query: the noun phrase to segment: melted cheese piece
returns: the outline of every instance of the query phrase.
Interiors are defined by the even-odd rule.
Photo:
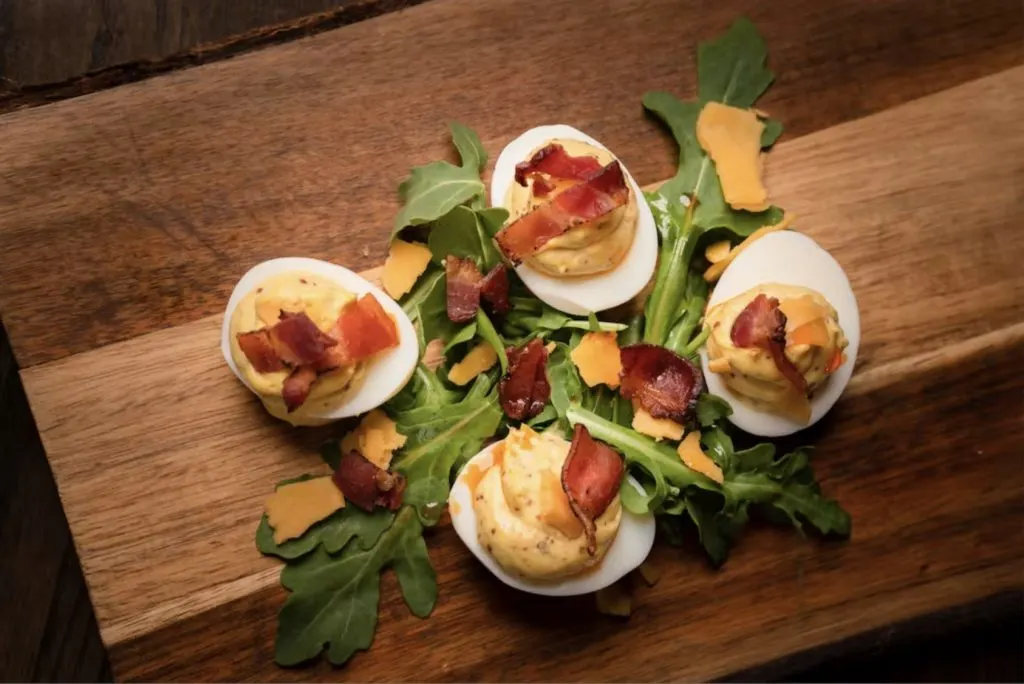
[[[724,482],[724,476],[718,465],[708,456],[704,453],[700,446],[700,435],[698,431],[691,431],[679,445],[677,451],[681,459],[686,466],[695,471],[703,474],[720,485]]]
[[[276,545],[301,536],[312,526],[345,506],[344,497],[329,475],[280,486],[268,499],[265,508],[269,524],[274,530],[273,538]]]
[[[831,337],[826,323],[824,318],[818,318],[804,324],[788,333],[786,337],[787,341],[787,346],[794,346],[803,344],[824,347],[831,343]]]
[[[682,438],[684,430],[683,426],[669,419],[659,419],[652,416],[642,408],[636,408],[631,427],[638,432],[652,437],[657,440],[665,439],[678,440]]]
[[[412,243],[401,240],[394,240],[391,245],[383,268],[382,285],[389,296],[396,300],[410,291],[415,282],[425,270],[431,259],[431,252],[426,246],[420,243]]]
[[[833,315],[830,311],[808,295],[797,297],[792,297],[781,300],[778,307],[786,317],[786,330],[791,331],[801,327],[810,322]]]
[[[391,420],[382,409],[374,409],[364,416],[357,428],[346,434],[341,443],[342,452],[346,453],[355,450],[362,454],[365,458],[383,470],[388,470],[394,451],[402,447],[407,440],[406,436],[399,433],[395,422]]]
[[[488,342],[481,342],[468,352],[465,357],[453,366],[448,372],[448,380],[456,385],[463,386],[467,384],[479,375],[494,366],[498,359],[497,354],[493,347]]]
[[[583,337],[578,345],[571,353],[571,359],[576,366],[584,382],[590,387],[604,384],[613,389],[619,387],[622,368],[620,350],[617,341],[617,335],[613,332],[588,332]]]
[[[717,263],[727,257],[732,248],[729,240],[722,240],[708,245],[705,251],[705,258],[712,264]]]
[[[716,282],[736,257],[752,244],[765,235],[788,228],[795,219],[795,215],[786,214],[777,224],[762,227],[755,231],[728,253],[726,257],[710,266],[705,272],[703,277],[708,282]]]
[[[540,473],[541,480],[540,489],[541,509],[540,518],[542,522],[556,529],[569,539],[578,539],[584,532],[582,524],[572,511],[566,494],[561,484],[560,477],[550,470],[545,470]]]
[[[757,212],[768,208],[768,193],[762,180],[761,139],[764,125],[754,112],[709,101],[702,109],[697,119],[696,134],[700,145],[714,161],[725,199],[732,208]]]

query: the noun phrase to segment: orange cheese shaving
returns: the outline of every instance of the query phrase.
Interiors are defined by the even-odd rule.
[[[705,251],[705,258],[712,264],[717,263],[727,257],[732,248],[729,240],[722,240],[708,245]]]
[[[795,330],[810,322],[830,315],[828,310],[809,296],[803,296],[784,299],[780,301],[779,308],[786,317],[786,327],[787,331]]]
[[[465,357],[453,366],[448,372],[448,380],[456,385],[462,386],[467,384],[479,375],[494,366],[498,359],[495,350],[489,343],[481,342],[468,352]]]
[[[583,337],[578,345],[571,353],[571,357],[585,383],[591,387],[604,384],[613,389],[619,387],[622,367],[619,348],[615,332],[588,332]]]
[[[302,536],[310,527],[345,506],[345,499],[329,475],[280,486],[267,500],[265,509],[269,524],[273,529],[273,540],[277,544]]]
[[[710,266],[704,273],[704,279],[709,282],[717,281],[728,266],[748,247],[762,237],[768,234],[785,229],[793,222],[796,216],[787,214],[781,221],[776,224],[762,227],[755,231],[728,253],[726,257]]]
[[[562,486],[559,476],[550,471],[546,470],[541,472],[540,505],[542,511],[540,515],[541,521],[557,530],[569,539],[578,539],[584,532],[582,524],[572,511],[569,504],[568,498]]]
[[[804,324],[787,334],[787,346],[791,346],[803,344],[825,347],[829,344],[830,338],[824,318],[818,318]]]
[[[761,139],[764,125],[754,112],[709,101],[702,109],[697,119],[696,130],[698,141],[714,162],[725,199],[732,208],[757,212],[768,208],[768,193],[761,178],[762,172]]]
[[[402,447],[407,440],[406,436],[399,433],[395,422],[390,419],[385,412],[379,409],[374,409],[365,415],[356,429],[348,433],[342,440],[341,444],[342,452],[346,453],[353,450],[359,451],[365,458],[383,470],[388,470],[394,451]]]
[[[724,482],[724,476],[718,465],[701,449],[699,431],[691,431],[679,445],[677,451],[681,459],[686,466],[695,471],[703,474],[720,485]]]
[[[729,373],[731,370],[731,364],[727,358],[723,357],[720,358],[708,360],[708,370],[713,373],[720,374]]]
[[[391,245],[383,269],[382,284],[388,295],[395,299],[399,298],[409,292],[416,281],[425,270],[431,259],[431,252],[426,246],[420,243],[412,243],[401,240],[394,240]]]
[[[669,419],[661,419],[655,418],[642,408],[636,408],[631,426],[636,431],[659,440],[664,439],[677,440],[682,438],[684,429],[682,425]]]
[[[656,585],[661,576],[661,572],[648,558],[639,565],[638,570],[642,578],[647,585],[652,587]]]

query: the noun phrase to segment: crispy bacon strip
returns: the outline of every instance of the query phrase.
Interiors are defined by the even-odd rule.
[[[548,351],[540,339],[535,338],[523,347],[506,349],[509,363],[508,370],[499,382],[499,400],[507,416],[524,422],[540,413],[550,398],[551,391],[546,372]]]
[[[502,229],[496,236],[496,240],[503,253],[515,263],[532,254],[552,239],[579,225],[591,222],[609,213],[627,202],[629,195],[624,174],[618,161],[614,161],[558,195],[549,202],[536,208]]]
[[[659,346],[647,344],[636,344],[622,348],[620,354],[622,366],[620,392],[624,397],[637,403],[654,418],[665,418],[681,423],[687,422],[695,410],[697,399],[704,387],[703,378],[699,370],[690,362],[669,350]]]
[[[557,143],[549,143],[534,154],[528,161],[517,164],[515,168],[515,181],[522,186],[526,186],[528,177],[538,173],[561,179],[582,180],[601,169],[602,165],[596,158],[588,156],[572,156],[567,153],[563,146]]]
[[[779,299],[770,298],[763,294],[758,294],[735,319],[730,335],[733,345],[745,348],[757,347],[769,352],[781,374],[802,394],[806,395],[807,385],[805,378],[785,355],[786,338],[785,333],[786,317],[779,307]]]
[[[284,363],[291,367],[316,363],[328,349],[336,345],[337,341],[325,332],[321,331],[305,312],[295,313],[281,311],[279,321],[269,328],[269,336],[273,345]]]
[[[482,276],[474,261],[470,259],[450,255],[445,258],[446,272],[446,306],[448,318],[453,322],[460,323],[468,322],[474,318],[480,302]]]
[[[317,372],[311,365],[297,366],[284,381],[282,391],[282,396],[289,414],[295,410],[305,402],[317,378]]]
[[[352,450],[343,455],[333,476],[333,481],[342,492],[347,501],[368,512],[372,512],[377,505],[394,511],[400,507],[406,483],[404,476],[381,469],[364,457],[358,451]]]
[[[324,355],[315,366],[322,372],[367,359],[380,352],[398,345],[399,338],[396,324],[373,295],[367,293],[346,305],[342,310],[331,332],[332,337],[338,341],[337,346]]]
[[[269,329],[265,328],[259,330],[237,334],[237,340],[243,353],[256,371],[260,373],[270,373],[285,370],[286,366],[272,343],[269,333]]]
[[[540,174],[530,174],[533,181],[532,189],[532,193],[534,197],[544,198],[554,190],[556,186],[547,180]]]
[[[507,268],[504,264],[498,264],[481,280],[480,291],[482,299],[489,307],[492,314],[499,316],[506,314],[510,310],[509,291],[510,287]]]
[[[328,349],[336,345],[337,341],[319,329],[313,321],[304,313],[291,313],[282,311],[278,322],[271,327],[239,334],[237,338],[241,349],[249,361],[258,372],[264,373],[282,370],[286,367],[294,367],[316,363]]]
[[[605,512],[617,493],[625,470],[623,456],[608,445],[595,441],[583,425],[577,424],[574,429],[570,450],[562,469],[561,482],[573,512],[582,524],[587,538],[587,551],[591,556],[595,555],[597,548],[595,520]]]

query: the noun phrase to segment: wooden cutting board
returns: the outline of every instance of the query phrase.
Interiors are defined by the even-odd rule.
[[[376,643],[341,672],[319,665],[285,672],[272,664],[279,564],[256,553],[252,539],[262,503],[276,481],[320,466],[315,447],[330,430],[294,430],[269,418],[226,368],[218,352],[219,312],[236,277],[261,259],[300,252],[358,266],[379,263],[394,207],[391,194],[405,167],[444,155],[443,120],[455,116],[478,128],[492,157],[516,131],[561,113],[617,151],[642,182],[668,175],[674,153],[639,109],[640,94],[651,86],[691,92],[692,38],[666,52],[658,33],[683,6],[670,2],[600,5],[583,17],[556,3],[542,3],[563,39],[620,31],[629,70],[590,75],[570,63],[528,61],[522,79],[480,86],[484,105],[509,108],[484,114],[463,79],[470,57],[482,72],[508,79],[506,55],[527,53],[523,2],[481,9],[469,2],[440,0],[420,8],[237,60],[0,119],[0,137],[11,152],[0,159],[0,301],[87,578],[102,632],[119,679],[702,679],[726,675],[927,615],[1024,590],[1024,470],[1021,459],[1024,344],[1024,238],[1017,225],[1024,208],[1023,66],[978,78],[968,70],[912,83],[913,67],[867,60],[868,79],[889,78],[886,90],[826,96],[781,81],[771,112],[797,125],[769,157],[768,182],[777,203],[800,216],[798,226],[833,252],[849,274],[862,312],[863,340],[854,380],[829,419],[813,431],[819,480],[854,516],[854,534],[849,543],[821,543],[768,527],[752,527],[723,571],[712,571],[696,549],[655,548],[661,583],[641,591],[631,620],[596,619],[587,601],[554,601],[514,594],[483,571],[447,527],[429,533],[440,589],[438,608],[425,622],[408,615],[392,581],[385,581]],[[839,49],[879,18],[852,3],[811,18]],[[344,54],[371,68],[353,79],[371,92],[351,93],[331,66]],[[768,19],[764,27],[775,65],[777,43],[794,50],[800,37]],[[386,52],[413,39],[430,48],[427,64],[412,64]],[[702,38],[724,28],[733,13],[715,9],[700,20]],[[537,104],[561,79],[568,101]],[[426,104],[418,108],[402,86],[414,82]],[[1010,52],[972,66],[984,71]],[[464,33],[472,47],[450,45]],[[835,112],[816,120],[819,105]]]

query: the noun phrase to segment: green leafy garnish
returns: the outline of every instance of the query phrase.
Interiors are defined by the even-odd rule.
[[[497,399],[497,392],[493,382],[487,375],[480,375],[460,401],[421,406],[397,412],[395,416],[398,432],[409,437],[393,467],[407,477],[408,483],[403,502],[415,507],[425,525],[435,524],[448,495],[453,468],[460,459],[471,457],[480,451],[484,442],[496,432],[503,415]]]
[[[536,334],[543,335],[560,330],[592,330],[595,322],[588,319],[577,319],[560,312],[532,297],[512,296],[509,301],[513,310],[507,315],[503,328],[507,338],[518,339]],[[596,321],[596,330],[615,332],[623,330],[628,326],[621,323]]]
[[[438,264],[442,264],[449,255],[472,259],[484,273],[501,262],[501,257],[480,213],[466,206],[457,206],[446,214],[440,217],[433,223],[428,240],[428,246],[431,251],[433,260]],[[491,212],[486,221],[494,220],[497,216]],[[499,210],[506,215],[505,210]]]
[[[390,566],[397,576],[405,602],[413,614],[424,618],[432,611],[437,597],[436,576],[430,563],[419,520],[411,508],[405,506],[372,547],[349,543],[340,553],[332,554],[322,546],[287,565],[281,575],[281,583],[292,592],[280,612],[275,648],[277,662],[285,666],[298,664],[317,656],[326,646],[329,660],[335,664],[344,664],[356,651],[370,648],[377,625],[380,573]]]
[[[698,54],[698,101],[684,102],[665,92],[648,92],[643,99],[644,107],[667,125],[680,148],[679,167],[676,175],[647,197],[655,217],[662,240],[654,290],[647,301],[644,340],[649,343],[668,346],[682,355],[694,329],[697,303],[703,304],[695,288],[700,274],[691,270],[692,257],[701,234],[709,229],[724,228],[739,236],[746,236],[762,226],[778,223],[783,213],[775,207],[758,213],[732,209],[725,201],[713,162],[704,152],[696,137],[697,118],[705,103],[712,101],[743,108],[751,107],[772,82],[773,74],[765,66],[767,55],[764,43],[751,21],[740,18],[720,39],[701,44]],[[781,124],[770,121],[761,140],[765,146],[771,145],[781,133]],[[673,327],[680,323],[685,326],[672,336]]]
[[[492,346],[496,353],[499,360],[502,373],[508,372],[508,360],[505,348],[505,344],[502,338],[483,309],[478,309],[476,315],[476,328],[477,332],[482,339]]]
[[[460,167],[445,161],[436,161],[413,169],[409,177],[399,187],[399,195],[404,205],[396,217],[391,236],[393,240],[404,228],[432,222],[447,214],[454,208],[483,195],[486,188],[479,175],[486,161],[486,155],[478,138],[472,130],[460,124],[452,123],[451,127],[453,142],[457,147],[462,163]]]

